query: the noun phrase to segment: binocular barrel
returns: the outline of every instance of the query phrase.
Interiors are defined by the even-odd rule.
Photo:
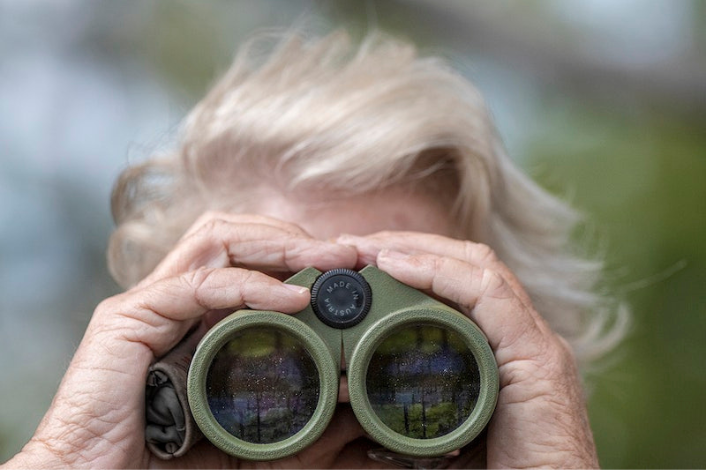
[[[312,295],[311,305],[297,314],[287,315],[278,312],[242,310],[232,314],[211,329],[201,341],[192,360],[188,376],[188,400],[194,419],[205,436],[220,449],[237,457],[252,460],[273,460],[297,453],[315,441],[325,429],[334,414],[341,374],[347,375],[351,407],[361,425],[374,440],[393,452],[420,457],[442,455],[468,444],[485,428],[495,408],[498,392],[498,372],[492,351],[480,329],[463,314],[421,292],[400,283],[375,267],[369,266],[360,271],[338,270],[322,273],[312,267],[301,271],[285,282],[310,288]],[[345,372],[341,371],[342,358],[346,365]]]

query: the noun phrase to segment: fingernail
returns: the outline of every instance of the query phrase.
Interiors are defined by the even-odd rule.
[[[307,292],[309,289],[305,287],[289,284],[283,284],[285,288],[286,288],[299,294],[303,294]]]

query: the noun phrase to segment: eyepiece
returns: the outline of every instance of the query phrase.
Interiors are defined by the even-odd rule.
[[[351,327],[362,321],[369,312],[372,301],[372,293],[369,285],[362,275],[355,271],[347,269],[335,269],[322,274],[315,282],[311,290],[311,306],[318,318],[327,325],[334,328],[343,329]]]

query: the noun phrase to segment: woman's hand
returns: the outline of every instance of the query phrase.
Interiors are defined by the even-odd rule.
[[[373,263],[403,282],[454,302],[486,332],[500,367],[501,388],[498,406],[489,427],[487,450],[488,466],[519,466],[593,467],[597,462],[578,377],[570,350],[533,309],[529,298],[511,272],[484,246],[431,235],[404,233],[382,233],[367,237],[341,237],[336,244],[316,240],[294,225],[259,216],[209,214],[200,219],[158,267],[136,287],[99,305],[50,409],[30,443],[7,466],[14,467],[90,466],[95,467],[232,467],[246,465],[255,467],[320,468],[380,467],[366,457],[363,431],[348,406],[341,406],[321,438],[299,454],[276,462],[239,462],[203,440],[183,458],[166,461],[154,460],[144,444],[144,388],[148,365],[171,349],[199,320],[211,324],[228,312],[244,307],[294,313],[309,303],[309,291],[280,283],[288,275],[311,265],[323,270]],[[462,455],[452,465],[464,467],[471,463]]]
[[[171,349],[198,322],[204,320],[211,323],[227,312],[246,307],[293,313],[305,308],[311,298],[307,289],[288,285],[264,272],[283,278],[308,266],[314,266],[323,270],[341,267],[354,267],[358,255],[354,248],[313,239],[298,227],[265,217],[210,213],[201,218],[150,276],[128,291],[102,302],[97,308],[51,406],[33,438],[15,458],[8,462],[8,467],[96,467],[109,468],[161,466],[216,467],[240,464],[204,441],[182,459],[161,462],[154,459],[146,448],[144,435],[145,381],[150,364]],[[317,445],[279,465],[307,467],[333,465],[344,447],[362,435],[360,425],[343,410]]]
[[[340,236],[337,242],[356,247],[359,253],[359,266],[372,263],[404,283],[452,302],[484,331],[495,354],[500,374],[500,391],[497,407],[489,425],[487,439],[487,464],[489,468],[499,467],[522,468],[534,467],[595,468],[598,463],[579,377],[572,352],[566,342],[551,330],[545,321],[533,308],[529,297],[513,274],[487,246],[470,242],[454,240],[436,235],[396,232],[385,232],[365,237]],[[461,455],[452,466],[466,469],[471,463]]]

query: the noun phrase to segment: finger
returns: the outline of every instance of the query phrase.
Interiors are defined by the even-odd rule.
[[[132,290],[103,302],[98,308],[64,378],[51,408],[37,432],[43,442],[67,443],[66,453],[72,455],[80,448],[79,458],[99,458],[110,467],[139,466],[139,456],[128,454],[118,445],[112,446],[112,442],[126,443],[125,448],[141,448],[144,444],[144,391],[146,375],[150,363],[173,347],[204,312],[228,307],[234,309],[245,306],[256,308],[292,312],[305,308],[310,297],[306,288],[286,285],[261,273],[237,268],[202,269],[165,279],[144,288]],[[128,466],[125,459],[132,460]]]
[[[175,248],[140,285],[150,284],[160,279],[203,267],[245,266],[251,269],[262,271],[293,273],[310,266],[323,270],[338,268],[354,267],[357,259],[357,251],[352,247],[331,242],[314,239],[305,234],[269,224],[250,223],[246,224],[236,223],[223,219],[211,219],[188,236],[182,239]]]
[[[470,263],[477,266],[493,270],[503,276],[515,293],[526,306],[531,307],[531,299],[517,278],[507,266],[499,259],[491,248],[484,244],[463,240],[453,239],[439,235],[415,232],[380,232],[366,237],[343,235],[338,238],[338,243],[355,246],[358,252],[359,264],[374,264],[380,251],[384,249],[411,254],[419,254],[426,253],[453,258]]]
[[[148,286],[133,290],[103,303],[92,320],[92,331],[108,330],[129,341],[144,344],[158,357],[165,353],[179,341],[194,322],[207,312],[229,309],[234,310],[245,307],[260,310],[272,310],[292,314],[305,308],[310,299],[308,289],[285,284],[262,273],[238,268],[202,268],[162,280]]]
[[[257,214],[241,214],[217,211],[207,211],[198,218],[185,233],[182,238],[188,237],[203,226],[208,224],[211,220],[218,219],[238,224],[250,224],[269,225],[289,232],[298,235],[309,235],[306,231],[298,225],[275,218]]]
[[[530,357],[536,357],[546,345],[544,337],[551,334],[546,325],[535,311],[526,307],[503,277],[495,271],[455,259],[426,254],[422,255],[410,255],[384,250],[379,253],[377,260],[378,267],[399,281],[418,289],[427,289],[439,296],[452,301],[482,329],[495,353],[499,366],[514,360]]]
[[[200,266],[223,267],[229,266],[220,250],[216,250],[210,253],[206,246],[203,255],[203,261],[199,264],[199,259],[191,259],[192,266],[188,266],[190,258],[184,251],[181,247],[187,244],[184,242],[200,232],[208,232],[210,226],[219,222],[229,222],[235,226],[256,225],[270,226],[291,234],[297,237],[309,237],[307,233],[297,225],[273,218],[256,214],[236,214],[218,211],[207,211],[198,218],[182,236],[176,246],[171,252],[143,282],[148,284],[162,278],[189,270],[188,268],[194,269]]]

